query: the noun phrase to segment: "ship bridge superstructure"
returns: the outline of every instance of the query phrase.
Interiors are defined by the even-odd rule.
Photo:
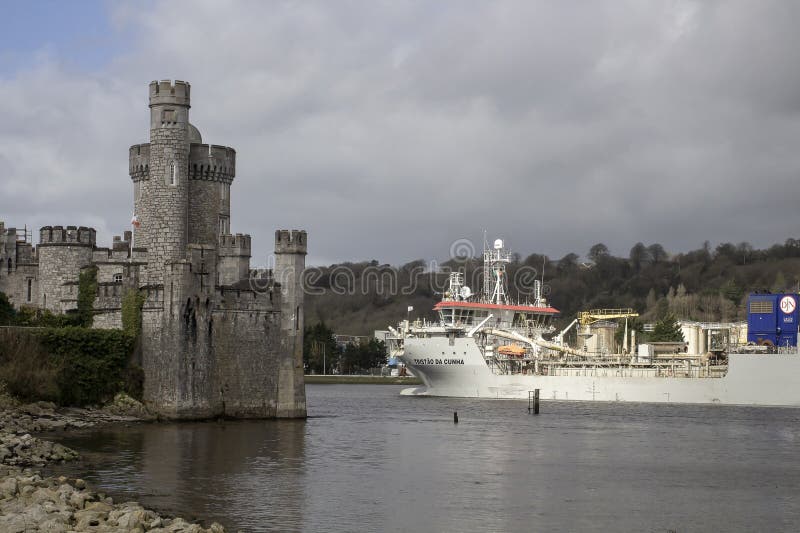
[[[528,334],[547,332],[553,329],[551,322],[552,318],[559,315],[559,311],[548,304],[543,294],[541,280],[535,280],[533,287],[533,302],[512,302],[508,296],[507,266],[511,261],[511,253],[506,250],[502,239],[496,239],[491,248],[485,243],[483,257],[483,276],[482,291],[473,294],[472,289],[464,284],[464,275],[460,272],[450,272],[448,282],[448,287],[441,300],[433,308],[439,314],[440,326],[450,329],[471,328],[478,325],[514,329]]]

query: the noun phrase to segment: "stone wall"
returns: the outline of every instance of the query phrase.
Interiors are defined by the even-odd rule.
[[[10,303],[16,307],[27,306],[34,307],[38,305],[38,257],[35,250],[29,241],[18,239],[17,230],[13,228],[6,228],[3,222],[0,222],[0,291],[6,294]]]
[[[191,243],[211,245],[216,245],[221,231],[219,224],[221,205],[220,186],[228,186],[219,182],[192,180],[190,184],[189,209],[189,238]]]
[[[144,400],[149,407],[163,416],[171,418],[198,419],[223,416],[265,418],[277,416],[277,395],[281,352],[280,293],[270,291],[255,292],[243,286],[222,290],[208,284],[206,279],[213,279],[214,271],[208,262],[217,257],[213,248],[194,245],[188,248],[190,260],[170,264],[164,278],[163,312],[145,307],[143,314],[142,364],[145,374]]]
[[[96,311],[93,317],[92,327],[99,329],[122,329],[122,317],[120,309],[114,310],[104,310]]]
[[[125,264],[125,262],[113,261],[94,261],[93,263],[97,268],[97,279],[98,283],[112,283],[122,277]]]
[[[278,383],[281,355],[280,307],[248,311],[237,307],[237,303],[229,293],[212,315],[213,323],[211,333],[212,352],[217,366],[215,390],[220,391],[221,411],[227,416],[242,418],[270,418],[278,416]],[[253,293],[244,292],[240,298],[250,298]]]
[[[0,291],[6,294],[11,304],[18,308],[26,306],[35,307],[39,305],[39,293],[38,264],[24,264],[18,263],[12,269],[10,275],[6,268],[0,269]]]
[[[90,266],[92,257],[92,246],[84,244],[64,243],[41,243],[38,248],[39,254],[39,295],[38,300],[41,307],[56,313],[62,313],[75,308],[77,300],[77,284],[81,268]]]

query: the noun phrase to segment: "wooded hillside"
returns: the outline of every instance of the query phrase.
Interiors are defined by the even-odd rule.
[[[613,307],[632,307],[642,314],[642,321],[652,321],[671,312],[678,318],[705,321],[742,320],[745,316],[743,301],[748,293],[756,290],[797,291],[800,280],[800,240],[789,239],[784,243],[759,251],[747,243],[723,243],[713,249],[708,242],[702,248],[684,253],[669,254],[660,244],[645,245],[639,242],[631,248],[628,257],[613,257],[604,244],[593,245],[583,260],[574,252],[555,260],[539,254],[532,254],[523,259],[517,255],[508,270],[509,290],[513,298],[531,298],[534,279],[541,279],[544,262],[544,285],[550,304],[562,311],[558,325],[565,325],[582,309]],[[476,290],[480,287],[480,259],[461,257],[438,265],[434,272],[424,260],[413,261],[399,267],[381,265],[376,261],[340,264],[309,270],[306,323],[311,325],[323,321],[338,334],[371,335],[373,331],[405,319],[408,306],[414,306],[411,318],[425,317],[434,318],[431,309],[446,288],[448,272],[457,269],[465,273],[466,283]]]

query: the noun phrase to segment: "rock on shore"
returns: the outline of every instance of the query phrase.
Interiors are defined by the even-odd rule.
[[[65,446],[32,436],[30,432],[90,427],[102,423],[138,421],[148,416],[143,407],[136,400],[118,397],[109,408],[101,410],[73,409],[59,410],[54,405],[42,402],[21,406],[4,406],[0,412],[0,533],[50,532],[55,533],[78,532],[109,533],[114,532],[224,533],[224,528],[215,522],[207,529],[180,518],[165,518],[133,501],[115,504],[109,496],[91,491],[83,480],[63,477],[43,477],[34,468],[76,459],[79,454]],[[142,416],[129,415],[132,411]]]
[[[87,428],[101,424],[127,422],[136,422],[154,419],[139,402],[123,394],[118,394],[112,403],[101,409],[69,408],[58,408],[51,402],[39,402],[22,405],[17,405],[0,402],[0,430],[7,432],[38,432]]]
[[[20,435],[2,432],[0,436],[0,463],[12,466],[41,466],[53,462],[69,461],[78,458],[78,453],[60,444],[36,438],[27,433]]]
[[[206,529],[197,524],[192,524],[180,518],[167,519],[133,501],[115,505],[111,498],[89,491],[82,480],[70,480],[64,477],[44,478],[29,469],[23,470],[12,467],[0,467],[0,531],[7,533],[19,533],[37,531],[45,531],[54,533],[79,532],[108,533],[112,532],[197,533],[221,533],[225,530],[216,522]]]

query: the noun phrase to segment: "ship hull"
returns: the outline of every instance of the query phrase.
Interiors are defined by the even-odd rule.
[[[531,390],[540,389],[540,399],[579,401],[610,401],[775,406],[800,407],[800,354],[730,354],[727,374],[723,377],[639,377],[626,375],[623,369],[589,367],[572,371],[583,375],[553,376],[514,374],[495,374],[487,365],[474,339],[466,337],[451,339],[444,337],[406,338],[401,360],[424,382],[424,386],[405,389],[403,395],[411,395],[509,399],[527,399]]]

